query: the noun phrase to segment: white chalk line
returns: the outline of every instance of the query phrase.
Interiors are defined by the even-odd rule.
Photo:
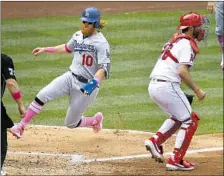
[[[133,155],[117,157],[101,158],[89,159],[81,161],[73,161],[74,164],[83,163],[98,162],[111,161],[120,160],[131,159],[151,157],[151,154],[140,154],[138,155]],[[192,154],[206,152],[217,151],[221,151],[224,149],[221,147],[217,147],[219,148],[206,148],[202,149],[192,150],[187,151],[188,154]],[[164,153],[164,155],[169,155],[173,153],[171,152],[166,152],[168,153]]]
[[[101,158],[85,159],[84,155],[76,154],[72,154],[54,153],[34,152],[24,152],[22,151],[18,152],[12,151],[8,151],[9,154],[24,155],[30,155],[47,156],[60,157],[71,158],[71,164],[81,164],[95,162],[100,162],[111,161],[120,160],[131,159],[142,158],[151,157],[151,154],[140,154],[136,155],[120,156],[115,157]],[[208,148],[192,150],[188,150],[187,153],[188,154],[194,154],[207,152],[216,151],[223,151],[223,147],[217,147],[215,148]],[[169,155],[173,153],[171,152],[166,152],[168,153],[164,153],[164,155]]]

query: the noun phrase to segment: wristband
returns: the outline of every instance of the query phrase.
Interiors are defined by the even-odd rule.
[[[56,52],[56,48],[54,47],[46,47],[45,49],[44,47],[44,52],[55,53]]]
[[[99,86],[102,80],[98,77],[95,76],[94,78],[97,82]]]
[[[14,100],[17,100],[21,98],[21,92],[19,91],[11,94]]]

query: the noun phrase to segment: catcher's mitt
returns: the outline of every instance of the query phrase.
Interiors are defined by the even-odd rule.
[[[184,93],[188,100],[190,104],[191,105],[193,101],[194,97],[194,95],[189,95],[191,94]]]

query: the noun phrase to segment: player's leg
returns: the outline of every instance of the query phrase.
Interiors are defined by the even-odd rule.
[[[2,167],[4,163],[6,157],[8,144],[7,143],[7,129],[6,128],[2,128],[1,131],[1,169],[2,171]]]
[[[195,112],[192,112],[191,119],[187,120],[183,122],[179,131],[177,135],[176,140],[175,147],[172,155],[168,158],[168,162],[166,166],[168,169],[169,170],[193,170],[195,165],[183,159],[190,144],[193,136],[196,130],[197,130],[199,117]]]
[[[160,128],[156,134],[152,137],[156,142],[159,145],[163,144],[166,140],[174,134],[180,127],[182,123],[174,118],[172,117],[168,118],[170,119],[165,120],[165,121]]]
[[[166,120],[154,136],[146,140],[145,141],[145,145],[147,150],[151,153],[153,158],[155,158],[155,160],[159,162],[163,162],[164,161],[162,144],[173,134],[180,128],[181,124],[182,123],[173,117],[171,115],[170,118]],[[171,84],[169,83],[163,82],[165,83],[151,81],[149,87],[148,91],[151,98],[163,111],[170,115],[168,111],[170,102],[172,102],[173,98],[173,93]]]
[[[13,122],[11,118],[8,115],[4,106],[2,102],[1,103],[1,174],[4,175],[4,174],[6,175],[4,171],[2,169],[7,153],[8,148],[8,144],[7,129],[12,127],[13,126]]]
[[[3,169],[3,167],[6,157],[8,148],[7,129],[4,128],[4,130],[2,127],[1,132],[1,175],[6,175],[6,173]]]
[[[149,140],[148,146],[155,157],[159,158],[161,155],[158,146],[168,138],[166,137],[170,137],[175,130],[179,127],[181,128],[178,133],[176,139],[175,148],[172,156],[168,160],[166,167],[170,170],[190,170],[194,169],[194,165],[188,162],[183,160],[183,159],[190,144],[192,138],[197,128],[198,124],[198,117],[195,113],[191,113],[191,106],[183,92],[177,84],[168,84],[160,87],[156,86],[151,90],[150,94],[152,98],[163,110],[169,114],[172,114],[172,118],[177,120],[170,121],[173,119],[165,121],[157,133],[153,138],[155,140]]]
[[[42,89],[40,91],[37,95],[33,101],[29,106],[26,113],[24,118],[22,119],[20,123],[14,126],[11,130],[14,135],[19,138],[22,134],[25,127],[32,119],[34,117],[40,113],[44,105],[45,104],[57,98],[58,97],[66,95],[69,95],[70,88],[72,87],[72,81],[73,77],[71,73],[69,72],[67,72],[62,75],[56,78],[46,86]]]
[[[220,64],[222,69],[224,70],[224,35],[218,35],[217,38],[218,36],[218,40],[220,44],[222,52],[222,55],[221,64]]]
[[[174,116],[177,120],[182,122],[180,129],[177,134],[176,138],[175,147],[172,155],[169,157],[168,162],[166,166],[169,170],[190,170],[194,169],[194,165],[188,162],[183,160],[184,157],[189,146],[193,136],[198,126],[198,121],[199,119],[197,114],[193,112],[192,113],[191,107],[186,97],[183,92],[180,88],[179,86],[173,86],[173,89],[179,97],[179,101],[177,98],[172,104],[171,102],[168,112]]]
[[[165,142],[168,138],[178,130],[182,124],[182,122],[180,122],[186,118],[189,118],[191,110],[191,107],[186,97],[180,88],[178,84],[162,83],[152,83],[149,87],[149,93],[153,101],[164,111],[168,114],[173,114],[170,118],[165,121],[156,134],[152,137],[145,141],[145,145],[147,149],[151,152],[152,156],[159,162],[163,162],[162,149],[163,151],[162,146],[161,144]],[[173,88],[177,87],[175,90]],[[182,117],[180,118],[175,118],[177,117]]]
[[[100,112],[96,114],[92,117],[87,117],[83,116],[83,113],[85,110],[92,102],[96,97],[98,93],[99,89],[100,88],[96,88],[90,96],[87,96],[83,94],[80,90],[74,89],[72,91],[66,117],[65,120],[65,125],[70,128],[83,127],[91,127],[93,128],[95,132],[97,132],[102,128],[102,124],[103,116]]]
[[[218,41],[220,44],[222,52],[222,55],[221,66],[224,71],[224,64],[223,66],[224,62],[224,27],[223,23],[224,25],[223,20],[224,20],[223,17],[224,19],[223,14],[223,4],[224,3],[220,2],[221,3],[216,6],[217,10],[215,15],[216,23],[216,29],[215,29],[218,40]],[[219,8],[222,6],[222,9]]]

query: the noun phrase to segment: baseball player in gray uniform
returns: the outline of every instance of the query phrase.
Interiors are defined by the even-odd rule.
[[[33,50],[33,54],[37,56],[42,53],[73,53],[73,60],[69,70],[65,73],[55,79],[39,92],[27,110],[25,117],[18,124],[14,125],[11,130],[14,136],[18,138],[22,136],[25,127],[35,115],[39,114],[45,104],[61,96],[70,95],[69,104],[65,120],[65,125],[70,128],[83,127],[92,127],[95,132],[101,131],[102,127],[103,116],[101,112],[96,113],[93,117],[84,117],[83,114],[88,105],[95,99],[99,90],[99,86],[104,77],[109,79],[110,61],[110,47],[108,42],[104,36],[100,31],[104,26],[104,22],[100,18],[100,11],[94,7],[89,7],[84,10],[81,17],[82,25],[81,30],[74,33],[70,40],[65,44],[52,47],[38,47]]]
[[[217,1],[216,4],[216,34],[218,38],[218,40],[220,44],[222,49],[222,54],[221,65],[223,72],[224,70],[224,2],[222,1]]]

